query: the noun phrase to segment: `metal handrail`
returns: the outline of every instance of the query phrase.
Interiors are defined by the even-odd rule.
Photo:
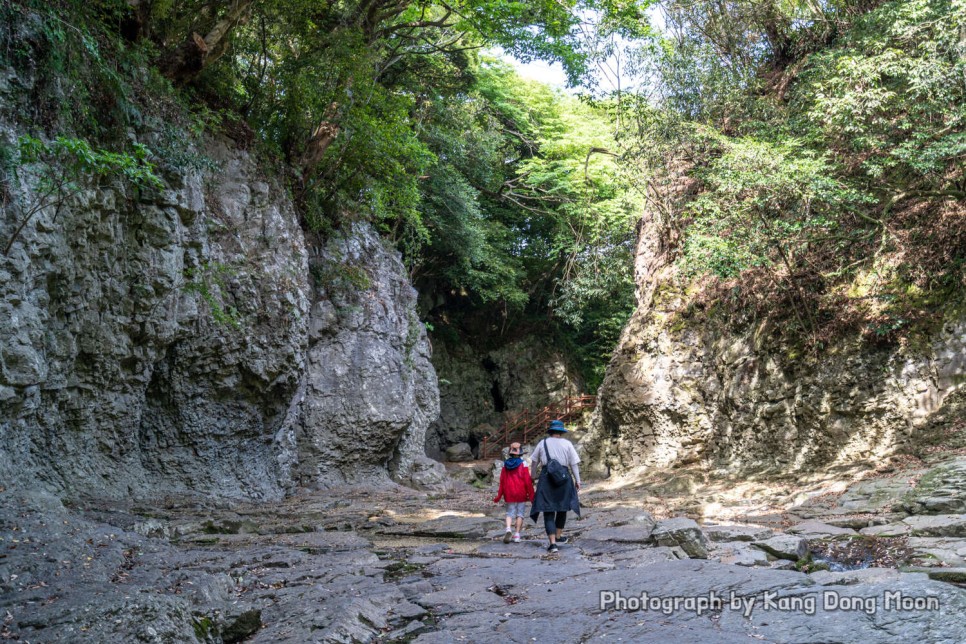
[[[535,430],[544,430],[552,419],[566,420],[578,412],[596,406],[596,396],[588,395],[581,395],[567,398],[561,401],[546,406],[535,413],[528,409],[523,410],[505,420],[500,429],[482,438],[480,450],[480,458],[486,458],[491,444],[502,438],[502,444],[509,444],[511,435],[522,427],[521,442],[526,442],[530,434]]]

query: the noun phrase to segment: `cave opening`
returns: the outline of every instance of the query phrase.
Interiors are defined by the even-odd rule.
[[[498,380],[494,380],[491,389],[491,395],[493,400],[495,412],[502,412],[506,411],[506,405],[500,390],[499,384]]]
[[[502,394],[498,378],[494,377],[490,391],[493,402],[493,408],[495,412],[500,413],[505,412],[507,408],[505,401]],[[487,372],[492,376],[496,376],[497,369],[497,365],[491,357],[487,356],[483,358],[482,365]]]
[[[473,455],[474,459],[478,459],[480,456],[480,442],[477,437],[471,433],[468,437],[467,442]]]

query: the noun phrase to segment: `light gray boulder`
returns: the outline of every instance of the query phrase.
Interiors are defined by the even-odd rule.
[[[651,539],[656,545],[672,547],[676,546],[681,548],[690,557],[696,559],[706,559],[708,555],[708,541],[700,527],[694,520],[686,518],[673,518],[658,522],[651,534]]]
[[[806,540],[800,537],[792,535],[781,534],[765,540],[753,542],[753,546],[758,548],[768,553],[777,558],[795,561],[802,559],[807,553],[807,544]]]

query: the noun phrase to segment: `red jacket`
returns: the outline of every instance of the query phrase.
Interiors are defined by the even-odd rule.
[[[502,468],[497,496],[493,499],[496,504],[502,496],[507,503],[528,502],[534,500],[534,491],[533,482],[528,468],[524,463],[513,469]]]

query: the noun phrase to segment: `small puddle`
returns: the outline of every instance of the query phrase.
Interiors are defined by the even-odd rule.
[[[913,550],[909,548],[906,537],[848,536],[813,540],[809,541],[808,546],[815,564],[826,565],[831,572],[841,572],[865,569],[873,566],[881,568],[898,568],[906,564],[913,554]]]

